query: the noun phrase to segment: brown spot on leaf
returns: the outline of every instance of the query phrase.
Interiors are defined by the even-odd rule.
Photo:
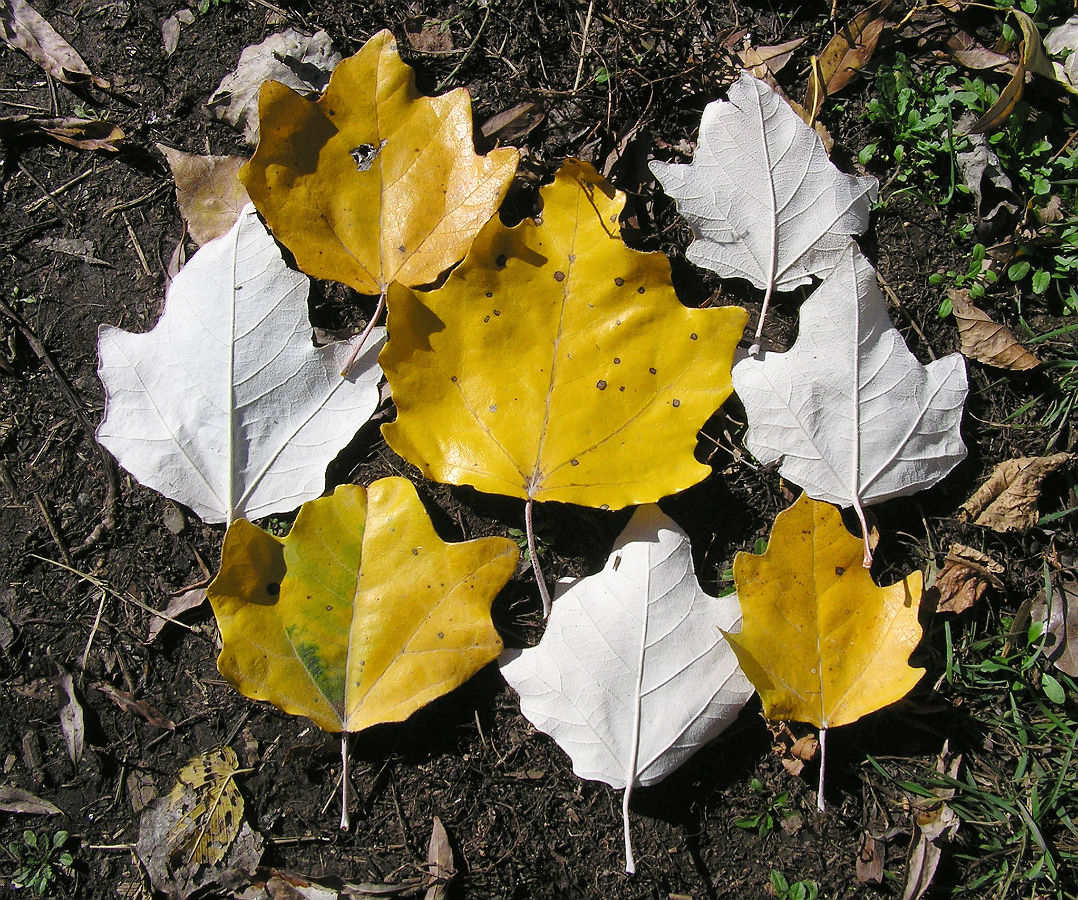
[[[604,380],[600,380],[596,382],[596,387],[601,391],[607,389],[607,382]]]
[[[676,408],[680,407],[681,403],[682,402],[678,399],[676,398],[672,400],[672,406]]]
[[[559,270],[554,272],[554,280],[560,283],[564,281],[565,277],[565,273]]]
[[[649,367],[649,373],[653,375],[657,374],[657,369],[653,367]]]
[[[616,277],[614,280],[615,285],[619,287],[624,286],[625,282],[624,278],[620,277]]]

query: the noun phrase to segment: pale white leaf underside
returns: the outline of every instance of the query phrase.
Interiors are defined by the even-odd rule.
[[[734,631],[740,629],[740,609],[736,597],[713,598],[702,591],[694,574],[688,537],[655,505],[640,507],[616,543],[604,569],[596,575],[559,585],[545,633],[537,647],[503,653],[501,672],[520,697],[521,711],[539,730],[550,735],[570,755],[576,775],[626,790],[624,802],[627,868],[632,869],[627,816],[629,795],[634,785],[648,786],[661,780],[731,723],[753,692],[721,630]]]
[[[749,425],[745,444],[764,465],[781,461],[780,473],[815,499],[861,510],[863,506],[919,491],[940,482],[967,454],[959,429],[968,386],[963,356],[956,353],[923,367],[906,347],[901,335],[892,325],[872,267],[852,244],[828,277],[801,307],[799,336],[789,352],[742,359],[733,368],[733,384],[746,409]]]
[[[106,409],[97,438],[139,482],[189,507],[206,522],[223,522],[287,511],[324,493],[326,468],[379,404],[377,351],[384,338],[384,329],[376,329],[346,379],[339,375],[353,348],[347,341],[315,348],[307,312],[308,278],[286,266],[277,246],[249,204],[229,233],[203,246],[172,281],[161,318],[151,331],[139,335],[104,325],[99,332],[99,374],[106,390]]]
[[[729,100],[708,103],[701,118],[698,146],[691,166],[653,161],[649,167],[693,229],[696,238],[685,253],[689,260],[722,276],[747,279],[770,299],[773,290],[788,291],[830,271],[854,236],[865,232],[879,184],[875,178],[849,176],[833,166],[817,133],[803,122],[782,98],[761,81],[745,73],[729,88]]]

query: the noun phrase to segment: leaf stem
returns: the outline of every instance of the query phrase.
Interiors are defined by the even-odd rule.
[[[374,312],[364,330],[356,341],[351,354],[341,371],[341,377],[347,377],[351,369],[377,323],[386,306],[386,292],[383,288]]]
[[[859,500],[855,500],[854,507],[862,530],[862,534],[864,549],[863,564],[866,569],[871,568],[873,558],[868,525],[862,506]]]
[[[349,750],[349,739],[350,735],[348,731],[342,731],[341,736],[342,776],[341,799],[342,804],[340,826],[341,831],[349,831],[351,823],[350,818],[350,809],[349,786],[350,779],[349,768],[350,757]]]
[[[631,875],[635,874],[636,868],[635,860],[632,848],[630,832],[629,811],[629,807],[632,784],[629,782],[623,792],[623,800],[622,807],[625,853],[625,868],[626,874]]]
[[[820,728],[819,738],[820,763],[818,785],[817,808],[821,813],[826,812],[826,806],[824,796],[825,770],[826,762],[826,743],[827,727]]]
[[[543,613],[545,619],[551,613],[552,601],[542,572],[539,563],[533,523],[533,498],[528,497],[525,507],[525,526],[529,555],[543,605]]]
[[[769,310],[769,306],[773,290],[773,282],[768,284],[766,289],[756,332],[755,333],[753,343],[750,347],[748,352],[750,356],[755,358],[760,353],[761,347],[761,339],[766,316]]]

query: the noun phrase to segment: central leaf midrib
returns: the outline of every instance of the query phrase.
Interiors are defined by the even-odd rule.
[[[574,226],[570,239],[558,321],[553,343],[552,356],[541,429],[537,446],[533,472],[525,487],[529,499],[533,499],[545,475],[542,470],[544,449],[551,416],[552,397],[557,377],[560,346],[572,280],[576,246],[575,241],[579,231],[581,190],[577,195],[574,216]]]

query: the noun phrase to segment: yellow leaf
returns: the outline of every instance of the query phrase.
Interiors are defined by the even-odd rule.
[[[729,394],[732,356],[748,315],[740,308],[688,309],[679,302],[670,283],[670,266],[664,254],[632,251],[621,241],[617,218],[626,200],[586,164],[570,159],[543,193],[542,224],[529,220],[509,229],[494,218],[477,238],[468,256],[439,291],[422,295],[397,286],[390,291],[389,339],[379,358],[397,402],[398,418],[382,430],[390,446],[430,478],[521,498],[615,508],[651,502],[701,481],[711,469],[693,458],[698,430]]]
[[[410,481],[397,477],[378,480],[367,490],[355,485],[339,486],[332,496],[304,503],[288,537],[280,539],[238,519],[226,532],[220,572],[207,590],[223,637],[218,669],[244,696],[269,701],[288,713],[306,715],[327,732],[356,731],[381,722],[401,721],[427,703],[462,683],[499,654],[502,645],[489,616],[494,596],[514,572],[520,552],[511,540],[493,537],[447,545],[436,534]]]
[[[224,858],[242,826],[244,803],[234,778],[239,770],[236,754],[229,746],[223,746],[191,759],[180,771],[177,781],[169,795],[168,806],[178,814],[166,837],[171,868],[202,865],[215,866]]]
[[[922,574],[915,572],[890,587],[877,587],[862,564],[863,542],[848,533],[835,506],[802,495],[795,504],[777,517],[768,548],[763,555],[739,553],[734,561],[734,577],[743,611],[743,625],[740,633],[727,635],[748,678],[759,692],[767,719],[807,721],[822,729],[844,725],[898,700],[911,690],[925,671],[909,667],[907,660],[922,636],[916,613],[922,593]]]
[[[343,282],[366,294],[381,294],[393,280],[412,286],[431,282],[466,253],[472,239],[497,208],[515,172],[519,153],[513,148],[498,149],[483,157],[473,153],[470,97],[463,88],[430,99],[417,93],[413,71],[400,60],[392,34],[385,29],[372,37],[356,55],[339,63],[322,98],[313,103],[278,82],[265,82],[260,93],[260,139],[255,155],[239,174],[251,198],[276,237],[294,254],[298,267],[311,276]]]

